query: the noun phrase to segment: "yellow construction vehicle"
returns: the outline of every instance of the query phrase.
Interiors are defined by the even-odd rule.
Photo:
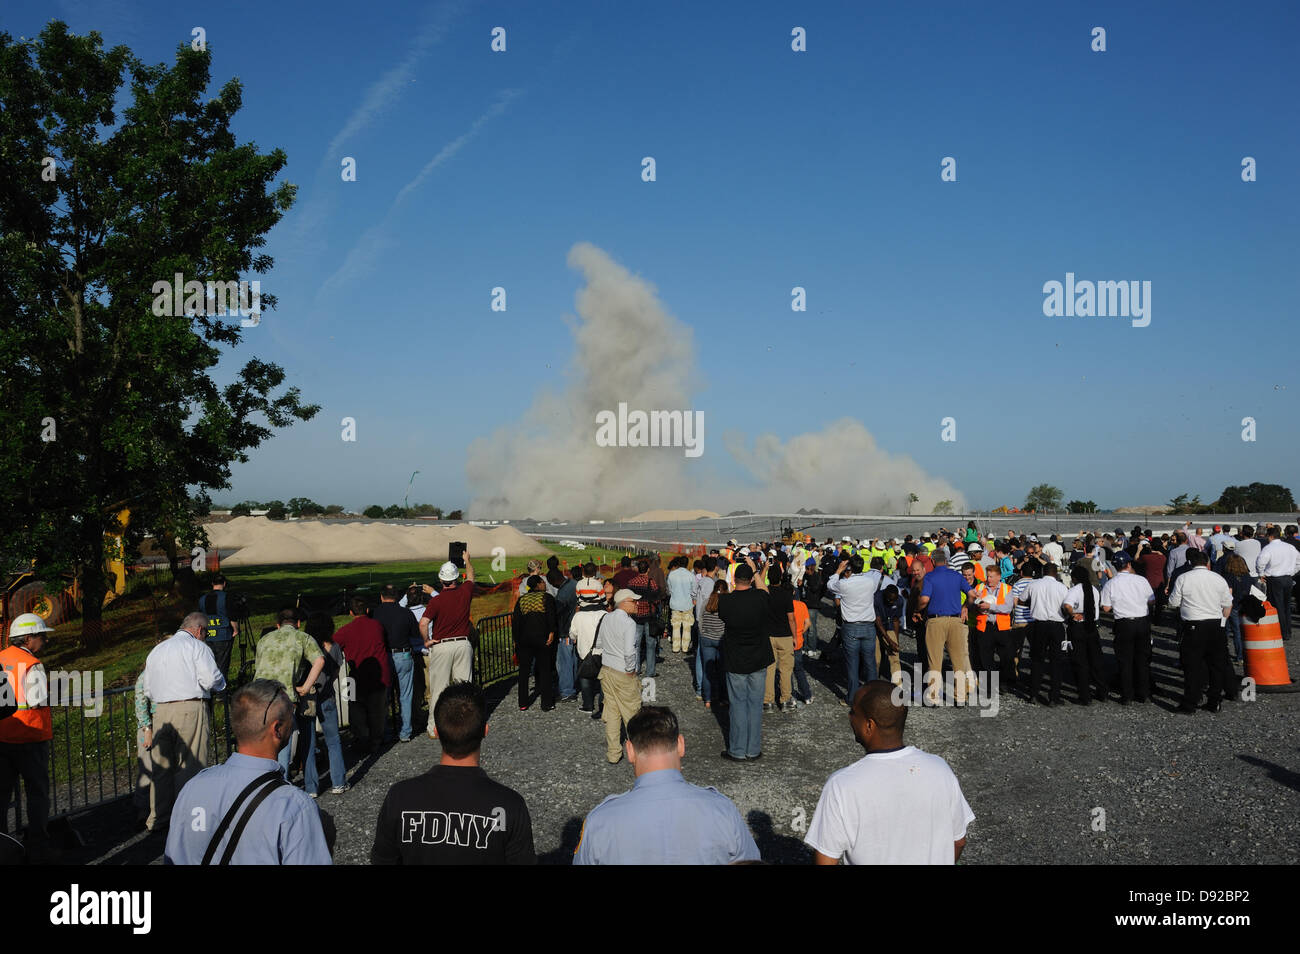
[[[6,621],[24,613],[34,613],[52,627],[71,618],[82,606],[82,593],[80,585],[74,574],[67,573],[60,576],[58,584],[53,586],[30,569],[10,574],[1,598],[0,615]],[[106,554],[105,568],[109,578],[109,588],[103,599],[106,606],[125,592],[126,572],[122,535],[129,521],[130,508],[122,508],[117,514],[119,532],[105,534]]]

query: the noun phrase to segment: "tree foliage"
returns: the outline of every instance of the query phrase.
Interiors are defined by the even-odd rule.
[[[932,509],[932,515],[948,515],[953,513],[953,502],[949,499],[945,499],[937,502]]]
[[[1283,485],[1254,482],[1247,486],[1228,486],[1221,494],[1215,506],[1216,512],[1230,513],[1239,511],[1245,513],[1281,513],[1294,511],[1296,507],[1292,492]]]
[[[1060,488],[1045,483],[1033,487],[1027,495],[1024,509],[1037,511],[1058,510],[1062,508],[1063,492]]]
[[[1098,508],[1096,503],[1090,500],[1086,501],[1072,500],[1066,504],[1066,509],[1072,514],[1096,513]]]
[[[84,588],[83,644],[98,644],[105,581],[102,534],[118,530],[117,511],[131,508],[127,544],[134,547],[146,533],[184,545],[203,540],[199,518],[207,490],[227,488],[233,462],[241,462],[276,429],[313,417],[318,408],[304,404],[280,367],[253,357],[222,387],[210,375],[222,355],[242,339],[240,321],[206,314],[156,315],[154,284],[181,273],[186,280],[227,282],[270,270],[272,259],[258,250],[293,201],[294,186],[274,183],[287,162],[284,152],[237,144],[230,125],[243,100],[236,80],[209,94],[211,52],[180,45],[173,65],[146,65],[124,46],[105,51],[100,34],[73,36],[62,22],[51,21],[36,40],[20,42],[0,31],[0,399],[0,552],[7,561],[77,568]],[[275,307],[274,296],[263,293],[262,307]]]

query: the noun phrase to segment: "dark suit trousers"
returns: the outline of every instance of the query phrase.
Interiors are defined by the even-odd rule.
[[[1061,687],[1063,679],[1063,659],[1061,644],[1066,636],[1064,622],[1034,620],[1028,626],[1031,657],[1030,691],[1033,698],[1037,698],[1041,691],[1044,677],[1050,669],[1051,680],[1050,699],[1054,702],[1061,701]]]
[[[1095,686],[1097,698],[1104,700],[1107,694],[1107,687],[1104,675],[1101,642],[1096,622],[1076,622],[1071,620],[1069,627],[1069,638],[1072,645],[1071,655],[1076,679],[1076,684],[1081,702],[1090,701],[1089,683]]]
[[[1225,643],[1227,630],[1217,620],[1185,621],[1180,649],[1180,658],[1184,679],[1183,706],[1195,707],[1203,691],[1207,691],[1207,703],[1211,705],[1218,703],[1224,692],[1227,674],[1225,670],[1227,655]]]
[[[1152,649],[1149,618],[1116,619],[1114,627],[1114,649],[1118,666],[1120,700],[1145,702],[1151,697],[1151,665]]]
[[[554,705],[554,670],[551,648],[544,644],[536,645],[522,642],[516,644],[519,672],[518,694],[520,708],[526,707],[529,703],[529,677],[535,662],[537,673],[537,684],[541,697],[542,708],[548,708]]]

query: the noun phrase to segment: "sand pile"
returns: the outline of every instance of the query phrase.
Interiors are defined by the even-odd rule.
[[[720,514],[706,510],[675,510],[657,509],[643,512],[634,516],[621,518],[621,522],[686,521],[704,518],[717,519]]]
[[[223,551],[237,550],[221,562],[230,566],[269,565],[292,563],[363,563],[422,560],[438,563],[446,559],[449,542],[457,541],[467,542],[471,556],[489,556],[494,548],[503,547],[508,557],[545,553],[547,548],[512,527],[486,529],[463,524],[454,526],[408,526],[377,523],[304,521],[298,522],[270,521],[263,517],[239,517],[223,523],[206,524],[206,528],[212,545]]]

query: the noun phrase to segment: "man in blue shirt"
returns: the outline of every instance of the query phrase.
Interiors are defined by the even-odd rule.
[[[694,864],[709,865],[761,860],[756,843],[734,804],[714,788],[695,786],[683,780],[680,763],[686,747],[675,716],[669,707],[646,706],[629,721],[626,755],[637,776],[632,791],[610,796],[588,814],[575,855],[575,864],[674,865]]]
[[[948,557],[941,547],[931,554],[935,569],[925,575],[919,605],[920,612],[927,613],[926,644],[929,669],[926,674],[926,704],[937,705],[941,703],[941,677],[943,654],[946,645],[954,674],[954,700],[957,705],[964,705],[969,684],[973,683],[974,675],[970,667],[966,612],[960,594],[973,595],[973,591],[962,575],[948,566]]]
[[[165,863],[181,865],[220,864],[259,865],[331,865],[332,861],[317,804],[302,790],[287,784],[276,756],[288,743],[295,727],[294,706],[278,682],[256,678],[233,696],[231,720],[239,750],[223,764],[203,770],[185,785],[173,808],[165,852]]]

